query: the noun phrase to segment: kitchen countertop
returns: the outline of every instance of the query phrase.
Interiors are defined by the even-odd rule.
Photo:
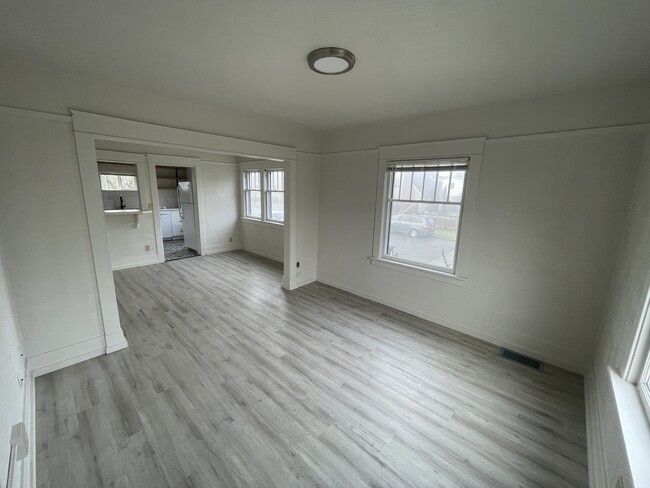
[[[137,214],[152,213],[152,210],[144,211],[140,209],[116,209],[114,210],[104,210],[104,214],[107,215],[125,215],[132,214],[130,215]]]

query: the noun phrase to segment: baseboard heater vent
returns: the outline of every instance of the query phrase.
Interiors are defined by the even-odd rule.
[[[544,370],[544,363],[536,359],[529,357],[508,349],[502,348],[500,352],[499,356],[512,361],[519,363],[537,370],[541,372]]]

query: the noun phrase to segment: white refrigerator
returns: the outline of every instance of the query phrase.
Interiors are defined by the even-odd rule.
[[[195,250],[197,250],[197,243],[195,225],[195,210],[193,198],[192,186],[190,181],[179,181],[177,188],[180,216],[183,223],[183,230],[185,246]]]

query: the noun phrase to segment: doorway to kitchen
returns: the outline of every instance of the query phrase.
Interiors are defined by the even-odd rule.
[[[196,206],[195,178],[191,167],[155,165],[156,185],[160,226],[165,262],[194,257],[199,255],[196,227]]]

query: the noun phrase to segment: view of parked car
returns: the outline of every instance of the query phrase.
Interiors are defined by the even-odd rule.
[[[433,218],[417,215],[408,215],[404,214],[391,217],[390,232],[404,233],[412,237],[417,237],[434,236],[436,227]]]

